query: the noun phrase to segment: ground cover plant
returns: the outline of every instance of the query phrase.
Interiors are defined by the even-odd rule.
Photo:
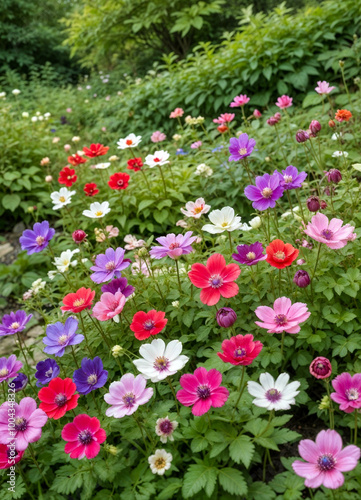
[[[84,130],[84,136],[75,134],[70,122],[74,109],[64,108],[64,129],[56,122],[52,110],[22,116],[24,130],[34,130],[45,142],[28,153],[37,168],[27,179],[39,186],[40,206],[29,205],[20,188],[16,207],[4,191],[2,201],[3,209],[27,211],[26,227],[20,237],[22,269],[37,270],[31,284],[17,283],[8,293],[17,292],[18,306],[1,317],[0,336],[16,338],[12,352],[0,359],[1,404],[0,411],[0,461],[3,498],[89,499],[259,499],[357,499],[361,484],[359,413],[361,407],[360,272],[360,109],[359,77],[329,83],[316,76],[313,90],[296,106],[291,95],[280,95],[269,108],[254,108],[245,92],[233,96],[217,116],[192,116],[180,107],[168,109],[170,133],[154,129],[150,135],[131,130],[116,139],[105,130]],[[17,89],[2,104],[5,116],[18,118],[23,112],[22,92]],[[26,332],[37,322],[43,327],[37,343],[26,342]],[[9,179],[8,188],[24,184],[25,172]],[[8,490],[10,470],[15,472],[15,492]],[[345,62],[338,63],[342,77]]]

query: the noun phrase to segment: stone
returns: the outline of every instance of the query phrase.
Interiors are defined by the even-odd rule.
[[[0,259],[8,254],[14,250],[14,248],[10,243],[6,243],[1,245],[0,246]]]

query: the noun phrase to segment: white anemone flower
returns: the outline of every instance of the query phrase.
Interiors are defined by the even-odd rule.
[[[222,233],[225,231],[231,232],[235,230],[249,230],[247,224],[241,223],[241,217],[235,215],[234,209],[228,206],[218,210],[213,210],[209,215],[209,219],[212,224],[207,224],[202,227],[202,230],[208,232],[212,234],[217,234]]]
[[[259,378],[260,384],[253,381],[248,381],[247,388],[249,393],[256,398],[252,401],[256,406],[264,408],[268,410],[286,410],[290,409],[291,405],[296,403],[295,398],[299,393],[298,389],[300,385],[300,382],[296,381],[288,383],[290,376],[286,373],[280,374],[276,380],[268,373],[262,373]]]
[[[110,162],[106,162],[104,163],[100,163],[95,165],[95,168],[98,169],[107,169],[111,164]]]
[[[101,218],[110,212],[109,202],[106,201],[101,203],[97,202],[92,203],[89,210],[85,210],[82,212],[84,216],[91,218]]]
[[[171,463],[173,458],[171,454],[167,452],[163,449],[157,449],[154,455],[149,456],[148,461],[150,465],[151,470],[153,474],[163,475],[167,469],[168,470],[171,466]]]
[[[137,136],[133,133],[132,133],[127,136],[127,137],[119,139],[117,143],[118,147],[118,149],[123,149],[130,148],[138,146],[142,139],[142,137],[141,136]]]
[[[348,157],[348,152],[344,151],[335,151],[332,155],[332,157],[340,157],[345,156],[343,157]]]
[[[249,221],[249,225],[250,225],[252,229],[257,229],[261,226],[262,222],[261,218],[258,216],[255,217]]]
[[[63,187],[58,191],[53,192],[50,196],[54,204],[53,209],[55,210],[63,208],[67,204],[71,203],[71,198],[75,193],[76,195],[76,191],[71,191],[66,188],[67,187]]]
[[[77,265],[78,261],[76,260],[72,260],[74,254],[78,253],[81,251],[78,249],[72,250],[68,249],[67,250],[62,252],[60,256],[61,257],[55,257],[54,262],[54,264],[59,272],[63,273],[67,271],[68,271],[70,266],[74,267]]]
[[[163,150],[155,151],[155,152],[152,156],[152,154],[146,156],[145,161],[146,164],[151,168],[158,166],[161,166],[166,164],[169,163],[169,156],[170,156],[168,152]]]
[[[12,94],[16,96],[20,94],[22,92],[18,89],[14,89],[13,91],[12,89]]]
[[[138,370],[146,379],[150,379],[154,383],[163,380],[169,375],[173,375],[178,371],[182,369],[189,359],[186,355],[181,355],[182,349],[182,344],[179,340],[174,340],[165,345],[165,342],[161,339],[155,339],[149,344],[144,344],[140,347],[139,352],[143,359],[138,359],[133,361]]]
[[[185,208],[181,208],[180,210],[185,216],[197,219],[201,217],[202,214],[204,214],[208,213],[211,207],[210,205],[205,204],[205,200],[203,198],[199,198],[194,202],[187,202],[185,206]]]

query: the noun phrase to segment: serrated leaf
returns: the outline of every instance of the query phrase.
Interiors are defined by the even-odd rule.
[[[232,495],[242,496],[247,494],[247,485],[242,474],[239,470],[233,468],[227,467],[219,471],[219,482],[223,489]]]
[[[237,463],[241,462],[248,468],[251,462],[254,452],[255,448],[249,436],[244,435],[240,435],[234,440],[232,442],[229,448],[229,452],[232,459]]]

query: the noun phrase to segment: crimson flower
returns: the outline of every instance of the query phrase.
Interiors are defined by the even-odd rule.
[[[76,153],[68,157],[68,161],[71,165],[76,166],[85,163],[87,160],[80,155]]]
[[[134,332],[135,336],[138,340],[143,340],[148,338],[152,335],[158,334],[166,325],[168,321],[165,317],[165,312],[152,310],[147,313],[140,311],[136,313],[133,317],[130,329]]]
[[[95,291],[82,287],[74,293],[68,293],[63,299],[63,304],[65,305],[60,308],[63,312],[68,311],[72,311],[70,312],[76,313],[80,312],[85,309],[90,309],[94,299]]]
[[[222,353],[218,351],[217,355],[225,362],[231,363],[233,365],[240,365],[245,366],[250,365],[253,361],[260,353],[264,345],[259,341],[254,341],[254,338],[252,334],[246,334],[245,336],[239,335],[234,336],[229,339],[225,339],[222,343]]]
[[[97,184],[95,183],[86,183],[84,187],[84,192],[86,195],[87,196],[92,197],[99,193],[99,189],[97,189]]]
[[[197,288],[201,288],[200,298],[203,303],[211,306],[217,304],[221,297],[230,298],[236,295],[239,290],[238,285],[234,282],[238,277],[241,271],[238,265],[234,264],[227,265],[224,256],[217,253],[210,256],[206,265],[198,263],[193,264],[188,275],[191,281]]]
[[[75,174],[75,170],[66,166],[59,172],[59,176],[58,181],[60,184],[64,184],[68,187],[70,187],[76,182],[77,178]]]
[[[83,147],[83,151],[88,158],[92,158],[105,155],[108,151],[110,147],[103,146],[102,144],[96,143],[98,144],[91,144],[89,148],[85,147]]]
[[[122,190],[127,188],[128,186],[129,181],[130,177],[127,173],[116,173],[112,175],[111,175],[109,179],[108,184],[111,189],[118,190]]]
[[[66,412],[77,407],[78,403],[79,394],[75,394],[76,386],[71,378],[62,379],[58,377],[51,380],[48,387],[44,387],[39,391],[38,396],[41,402],[39,408],[45,412],[49,418],[53,418],[56,420],[64,416]]]
[[[132,158],[127,161],[127,168],[132,170],[137,171],[141,170],[143,163],[141,158]]]
[[[70,454],[70,458],[77,459],[81,459],[85,457],[88,459],[94,458],[100,452],[100,444],[104,442],[106,438],[106,434],[104,429],[100,428],[100,421],[95,417],[91,417],[85,414],[80,414],[75,417],[72,422],[65,425],[62,431],[62,438],[67,441],[64,452]]]

